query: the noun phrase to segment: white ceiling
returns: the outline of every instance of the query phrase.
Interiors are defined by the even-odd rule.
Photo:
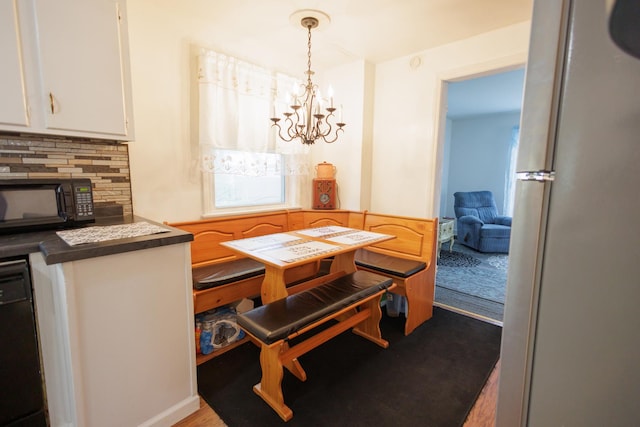
[[[330,16],[328,21],[312,31],[312,70],[318,72],[358,60],[377,63],[414,54],[441,45],[457,41],[507,26],[531,20],[532,0],[153,0],[127,0],[130,2],[153,3],[153,7],[162,9],[163,25],[175,27],[184,33],[187,40],[265,67],[303,78],[307,63],[307,30],[300,25],[299,18],[290,18],[301,10],[319,10]],[[473,107],[476,114],[484,113],[488,107],[504,109],[506,104],[514,105],[514,91],[500,90],[495,86],[478,89],[478,83],[497,83],[489,77],[477,81],[473,86],[450,87],[450,115],[471,114]],[[513,77],[507,84],[513,87]],[[502,98],[497,94],[508,93]]]
[[[298,21],[290,23],[290,16],[300,9],[319,9],[331,17],[328,25],[312,31],[312,68],[316,71],[359,60],[377,63],[411,54],[531,19],[532,0],[157,0],[153,6],[171,9],[171,23],[179,22],[188,24],[190,34],[209,47],[279,71],[303,77],[306,66],[307,33]]]

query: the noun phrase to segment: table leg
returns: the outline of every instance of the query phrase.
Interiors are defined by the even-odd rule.
[[[343,271],[348,274],[356,271],[355,258],[355,251],[351,251],[339,254],[335,256],[333,261],[331,265],[330,272],[333,273]]]
[[[285,270],[271,266],[265,264],[265,276],[261,288],[261,299],[263,304],[265,304],[280,299],[284,298],[288,295],[285,282],[284,275]]]

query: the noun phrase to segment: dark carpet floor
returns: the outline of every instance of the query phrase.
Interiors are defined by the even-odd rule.
[[[308,375],[307,382],[301,382],[285,370],[283,389],[285,401],[295,414],[286,426],[406,426],[445,427],[462,425],[499,356],[501,333],[501,327],[436,307],[433,318],[419,327],[409,337],[403,334],[404,316],[392,318],[385,315],[381,322],[382,336],[390,342],[389,349],[384,349],[348,331],[299,358]],[[252,392],[252,386],[260,381],[259,350],[249,342],[198,367],[198,392],[229,426],[276,426],[285,424],[268,405]]]

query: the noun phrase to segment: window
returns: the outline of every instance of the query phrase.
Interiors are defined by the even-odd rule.
[[[221,161],[220,173],[215,172],[213,177],[214,185],[214,207],[218,209],[285,204],[285,176],[280,172],[283,159],[283,155],[275,153],[261,153],[243,152],[228,150],[214,150],[214,156]]]
[[[300,190],[310,170],[309,148],[295,142],[286,142],[279,140],[271,128],[270,110],[278,101],[286,98],[286,92],[298,81],[294,78],[206,49],[200,49],[198,59],[199,131],[200,163],[203,174],[203,185],[204,215],[214,215],[223,210],[254,210],[259,208],[290,207],[300,205],[302,196]]]
[[[505,195],[504,200],[503,215],[512,216],[514,211],[515,193],[516,171],[517,156],[519,140],[519,126],[515,126],[512,131],[512,136],[508,152],[508,165],[506,170],[505,183]]]

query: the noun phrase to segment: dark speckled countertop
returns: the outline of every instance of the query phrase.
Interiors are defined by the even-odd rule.
[[[168,230],[168,232],[114,240],[70,246],[56,234],[56,230],[17,233],[0,235],[0,259],[26,255],[36,252],[41,252],[47,264],[54,264],[127,252],[193,241],[193,234],[136,216],[126,216],[124,217],[115,217],[101,218],[85,227],[127,224],[141,221],[160,226]]]

